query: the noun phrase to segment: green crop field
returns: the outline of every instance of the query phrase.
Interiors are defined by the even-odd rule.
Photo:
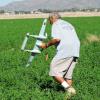
[[[61,86],[57,83],[48,75],[49,71],[49,65],[52,59],[55,54],[55,49],[53,46],[42,52],[42,54],[37,55],[33,62],[31,66],[26,68],[25,66],[27,62],[29,55],[29,53],[25,53],[20,50],[22,43],[26,33],[29,32],[32,34],[38,34],[42,23],[43,19],[16,19],[12,20],[0,20],[0,100],[64,100],[66,94],[63,90]],[[64,20],[66,20],[73,24],[75,27],[78,35],[81,41],[81,45],[80,58],[76,67],[74,71],[73,77],[74,81],[73,85],[77,91],[77,95],[73,96],[71,100],[100,100],[100,48],[100,17],[80,17],[76,18],[64,18]],[[31,49],[34,45],[35,40],[32,40],[31,37],[27,47]],[[48,40],[46,40],[47,42],[50,38],[50,29],[51,27],[48,23],[46,30],[48,34]],[[49,55],[49,57],[48,61],[46,61],[45,56],[47,52]]]

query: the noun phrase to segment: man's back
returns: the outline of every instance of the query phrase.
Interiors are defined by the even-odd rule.
[[[69,57],[74,57],[72,56],[79,57],[80,42],[78,38],[75,30],[73,26],[69,23],[63,20],[60,19],[58,20],[53,24],[52,29],[52,37],[55,38],[60,39],[60,42],[58,46],[57,47],[57,53],[55,57],[55,58],[59,59]]]

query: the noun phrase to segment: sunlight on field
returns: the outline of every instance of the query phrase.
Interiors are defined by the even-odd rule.
[[[90,42],[99,42],[100,40],[100,36],[94,35],[92,34],[87,36],[87,40]]]

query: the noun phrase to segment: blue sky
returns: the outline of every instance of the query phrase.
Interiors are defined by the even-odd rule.
[[[20,0],[0,0],[0,6],[3,6],[14,1],[22,1]]]

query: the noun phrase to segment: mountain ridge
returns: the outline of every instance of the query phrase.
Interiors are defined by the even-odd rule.
[[[69,9],[76,8],[80,9],[89,8],[100,8],[100,0],[66,0],[68,1],[64,0],[40,0],[42,1],[36,0],[24,0],[22,1],[15,1],[6,5],[7,6],[0,7],[1,9],[8,10],[23,10],[27,11],[26,10],[30,11],[36,9],[43,9],[56,10],[60,10]]]

